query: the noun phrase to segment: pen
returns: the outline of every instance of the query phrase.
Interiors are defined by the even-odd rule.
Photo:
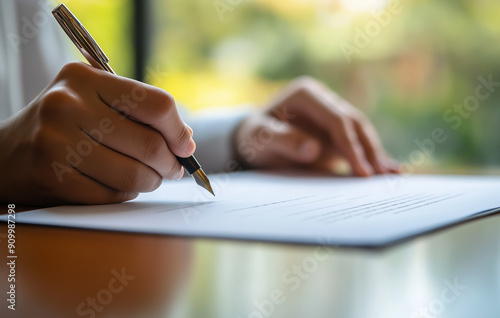
[[[90,34],[78,20],[64,4],[60,4],[51,12],[65,32],[91,65],[95,67],[98,67],[113,74],[116,74],[108,64],[109,60]],[[198,185],[204,188],[215,196],[208,178],[202,169],[200,165],[194,156],[190,156],[189,158],[183,158],[176,156],[179,162],[194,179]]]

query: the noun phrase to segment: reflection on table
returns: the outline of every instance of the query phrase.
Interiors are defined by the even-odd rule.
[[[16,312],[8,311],[6,301],[0,310],[1,317],[233,317],[385,317],[458,317],[463,316],[498,317],[500,310],[500,216],[492,216],[448,229],[381,250],[349,249],[324,246],[314,246],[204,239],[197,239],[17,225]],[[1,226],[1,249],[6,251],[6,226]],[[7,266],[1,266],[0,273],[6,293]]]

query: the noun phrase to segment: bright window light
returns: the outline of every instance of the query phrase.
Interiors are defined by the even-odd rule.
[[[346,9],[353,12],[368,12],[380,10],[384,9],[390,2],[390,0],[340,0],[341,5]]]

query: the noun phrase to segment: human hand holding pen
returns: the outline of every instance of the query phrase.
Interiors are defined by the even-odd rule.
[[[139,192],[147,192],[158,188],[163,179],[179,179],[185,171],[175,156],[188,157],[194,153],[196,147],[192,137],[192,130],[182,121],[171,95],[161,89],[130,79],[114,75],[79,62],[66,64],[49,86],[22,111],[10,120],[1,124],[1,144],[5,146],[0,157],[0,167],[4,180],[12,180],[8,183],[0,183],[0,201],[31,205],[54,205],[70,203],[93,204],[120,202],[135,198]],[[121,113],[126,111],[135,121]]]
[[[112,74],[116,74],[109,64],[109,60],[108,58],[97,43],[86,29],[67,7],[63,4],[59,4],[52,12],[52,13],[59,24],[69,38],[80,51],[90,64],[98,69],[104,70]],[[186,157],[176,156],[179,162],[194,179],[199,186],[202,187],[208,191],[213,195],[215,195],[208,178],[202,169],[196,158],[193,156]],[[126,115],[133,119],[134,117],[127,113]]]

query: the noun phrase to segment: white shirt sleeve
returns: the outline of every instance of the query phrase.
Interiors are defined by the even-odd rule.
[[[51,14],[55,1],[32,0],[0,0],[0,122],[12,116],[26,106],[52,81],[63,65],[71,61],[75,56],[71,54],[70,48],[72,44]],[[228,112],[219,112],[215,115],[204,114],[191,118],[185,118],[194,131],[194,138],[197,145],[196,156],[203,168],[207,172],[220,172],[234,169],[232,142],[232,133],[239,123],[248,112],[241,110]]]
[[[207,112],[200,113],[195,117],[187,118],[186,122],[194,131],[193,137],[197,146],[195,156],[206,173],[215,173],[228,172],[238,168],[234,159],[233,138],[235,129],[249,113],[248,108],[239,108],[234,110],[216,111],[211,110],[211,115]]]
[[[72,57],[68,48],[68,41],[59,25],[52,15],[52,1],[28,0],[0,0],[0,94],[1,98],[0,105],[0,120],[6,119],[18,112],[38,95],[52,80],[65,63],[70,61]]]

